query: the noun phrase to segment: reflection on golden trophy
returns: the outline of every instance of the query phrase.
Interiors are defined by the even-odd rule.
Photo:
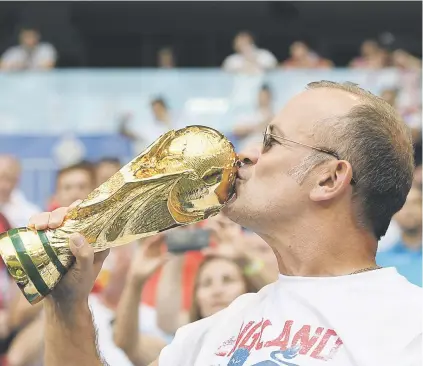
[[[236,175],[237,158],[233,146],[222,134],[211,128],[200,126],[192,126],[166,133],[102,185],[96,189],[81,203],[67,215],[62,226],[58,229],[39,231],[29,228],[12,229],[0,235],[0,253],[8,269],[29,302],[34,304],[50,293],[75,260],[69,248],[68,239],[72,233],[78,232],[85,236],[96,252],[120,245],[176,227],[193,223],[217,214],[233,194]]]

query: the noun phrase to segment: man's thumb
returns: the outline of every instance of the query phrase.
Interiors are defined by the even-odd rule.
[[[76,258],[76,262],[74,268],[80,270],[78,271],[84,272],[93,266],[94,258],[94,251],[93,249],[82,235],[76,233],[71,235],[69,243],[70,245],[70,249],[72,253]]]

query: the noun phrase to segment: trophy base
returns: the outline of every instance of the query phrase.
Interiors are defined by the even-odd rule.
[[[25,297],[31,304],[35,304],[39,302],[50,293],[66,272],[70,265],[63,265],[53,248],[50,245],[49,239],[45,231],[36,231],[35,229],[23,228],[16,228],[0,234],[0,254],[10,274],[14,279]]]

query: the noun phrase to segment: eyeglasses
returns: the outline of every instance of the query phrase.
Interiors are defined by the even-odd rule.
[[[324,153],[332,156],[338,160],[341,160],[338,154],[335,152],[322,148],[306,144],[291,140],[283,136],[276,135],[272,133],[272,126],[268,125],[264,133],[263,144],[263,149],[269,148],[270,147],[272,142],[272,138],[286,141],[305,147]],[[356,182],[354,178],[353,179],[352,177],[351,182],[355,184]],[[276,140],[276,141],[280,143],[280,142]]]

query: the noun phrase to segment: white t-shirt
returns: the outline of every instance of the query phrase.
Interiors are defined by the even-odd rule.
[[[137,155],[142,152],[147,148],[161,136],[170,130],[167,125],[159,121],[152,121],[154,122],[146,123],[143,125],[131,124],[129,128],[137,136],[137,140],[133,144],[134,155]]]
[[[257,71],[264,71],[275,68],[277,65],[277,60],[275,56],[269,51],[265,49],[255,49],[255,56]],[[235,53],[227,57],[224,61],[222,66],[225,71],[232,72],[242,72],[247,68],[250,63],[242,54]]]
[[[28,50],[23,47],[19,45],[10,48],[5,51],[1,58],[1,62],[5,64],[8,67],[14,64],[18,64],[20,69],[38,69],[46,63],[55,62],[57,58],[57,51],[51,44],[47,43],[40,43],[31,50]]]
[[[10,200],[6,203],[0,206],[0,210],[9,222],[11,227],[23,227],[27,225],[31,216],[41,212],[41,209],[29,201],[27,199],[23,193],[19,190],[14,190],[11,195]]]
[[[258,294],[245,294],[233,302],[228,308],[210,317],[183,327],[176,334],[174,341],[161,352],[158,366],[278,366],[282,365],[297,366],[422,366],[422,289],[411,284],[392,267],[348,276],[319,278],[280,276],[278,281],[265,287]]]

